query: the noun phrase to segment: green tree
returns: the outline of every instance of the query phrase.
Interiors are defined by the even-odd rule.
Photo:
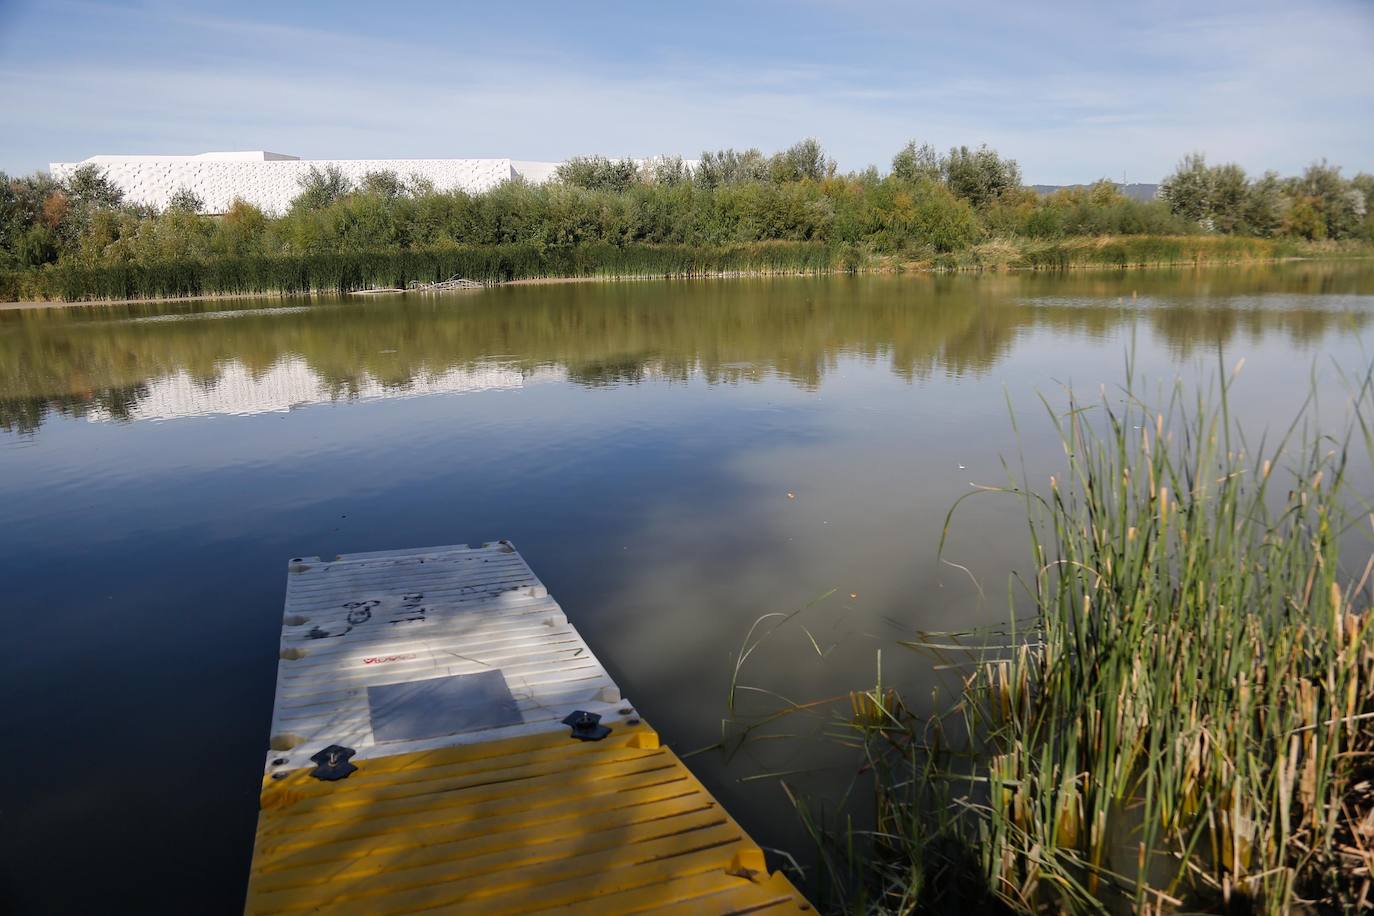
[[[1224,233],[1233,233],[1246,229],[1246,208],[1249,189],[1248,176],[1238,164],[1230,163],[1213,167],[1210,171],[1207,207],[1214,229]]]
[[[359,191],[388,199],[394,199],[404,195],[407,191],[406,186],[395,171],[387,170],[366,172],[359,183]]]
[[[37,187],[36,178],[10,178],[0,171],[0,269],[8,269],[22,266],[20,248],[22,239],[39,220],[47,190]]]
[[[1254,234],[1268,238],[1278,233],[1282,228],[1288,203],[1283,193],[1282,182],[1276,172],[1268,171],[1260,178],[1252,182],[1247,190],[1244,213],[1244,222]]]
[[[1167,202],[1172,213],[1196,224],[1201,224],[1210,218],[1210,204],[1212,197],[1212,174],[1206,163],[1204,155],[1199,152],[1186,155],[1171,175],[1165,178],[1160,187],[1160,197]]]
[[[1095,207],[1106,208],[1118,206],[1127,199],[1121,192],[1120,185],[1109,179],[1104,178],[1095,182],[1088,187],[1085,198],[1086,202]]]
[[[1041,205],[1034,208],[1026,217],[1022,225],[1022,233],[1032,238],[1041,239],[1056,239],[1064,237],[1067,233],[1068,208],[1056,201],[1047,199]]]
[[[118,207],[123,201],[123,192],[96,164],[87,164],[76,169],[64,183],[64,189],[76,207],[98,207],[109,208]]]
[[[1312,240],[1321,240],[1327,238],[1327,224],[1322,212],[1321,199],[1310,196],[1300,196],[1293,200],[1285,217],[1283,229],[1285,234]]]
[[[595,191],[608,191],[614,193],[625,193],[640,180],[639,169],[632,159],[612,160],[598,156],[575,157],[560,165],[555,173],[556,180],[565,185]]]
[[[333,204],[352,191],[352,184],[339,167],[331,164],[322,168],[312,165],[306,174],[297,181],[302,191],[292,202],[289,208],[293,211],[310,211],[321,210]]]
[[[1351,179],[1352,189],[1359,192],[1362,198],[1363,208],[1363,223],[1361,229],[1361,237],[1369,241],[1374,241],[1374,174],[1359,173]]]
[[[929,244],[936,252],[951,252],[967,247],[978,240],[979,230],[977,218],[970,205],[956,198],[949,190],[931,182],[923,182],[918,185],[916,197],[915,234],[918,239]]]
[[[1334,239],[1350,238],[1358,234],[1365,214],[1361,210],[1363,206],[1363,194],[1352,194],[1356,189],[1340,175],[1341,167],[1331,165],[1324,159],[1308,166],[1301,177],[1295,182],[1295,194],[1310,200],[1325,222],[1326,237]]]
[[[894,157],[891,164],[891,175],[902,181],[912,182],[922,179],[934,181],[942,181],[942,170],[939,155],[931,144],[918,144],[913,138]]]
[[[923,249],[930,252],[943,253],[966,247],[978,239],[979,231],[977,217],[968,203],[955,197],[944,185],[929,178],[908,181],[891,176],[874,189],[867,203],[868,218],[862,234],[881,249],[904,251],[917,255]]]
[[[236,198],[227,210],[216,222],[214,235],[211,241],[212,250],[217,254],[234,257],[242,257],[265,252],[265,240],[267,236],[268,220],[260,208]]]
[[[35,267],[55,261],[58,255],[58,240],[56,234],[46,226],[38,224],[29,227],[19,236],[15,251],[15,261],[18,267]]]
[[[204,210],[204,200],[188,188],[182,187],[172,194],[167,204],[166,211],[173,212],[200,213]]]
[[[1021,188],[1020,168],[1014,160],[1004,158],[984,144],[974,151],[965,146],[953,148],[941,163],[941,169],[946,185],[955,196],[967,201],[977,209],[981,209]]]
[[[681,156],[671,155],[665,155],[645,162],[644,178],[648,183],[663,187],[671,187],[690,182],[692,176],[690,171]]]
[[[769,159],[769,178],[776,183],[796,182],[805,180],[820,181],[834,175],[836,170],[836,163],[826,155],[820,143],[815,138],[807,138],[776,154]]]
[[[404,193],[414,198],[434,197],[438,192],[433,180],[417,173],[411,173],[404,182]]]
[[[97,250],[99,246],[85,238],[98,221],[102,227],[113,225],[114,220],[97,218],[102,214],[110,214],[122,207],[123,193],[96,164],[88,164],[77,168],[64,182],[43,197],[43,207],[47,225],[57,236],[59,249],[84,248],[88,253]],[[113,236],[105,241],[113,241]]]
[[[703,151],[699,165],[693,176],[694,184],[707,190],[725,186],[769,180],[769,165],[762,153],[756,148],[739,151],[730,148],[714,152]]]

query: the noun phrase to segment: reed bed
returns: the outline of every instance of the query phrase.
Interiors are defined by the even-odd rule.
[[[433,282],[457,275],[482,282],[558,278],[649,278],[819,273],[840,271],[921,269],[960,270],[1123,268],[1257,262],[1294,257],[1369,257],[1368,245],[1301,242],[1222,236],[1076,238],[1050,243],[1024,239],[998,239],[966,250],[913,261],[894,260],[856,245],[806,241],[769,241],[715,245],[623,244],[596,243],[556,246],[519,243],[294,254],[126,262],[91,265],[70,261],[25,271],[0,271],[0,301],[86,301],[264,294],[294,295],[405,287],[410,280]]]
[[[1055,242],[1023,245],[1012,265],[1022,267],[1061,269],[1079,266],[1110,266],[1119,268],[1207,263],[1228,263],[1269,259],[1293,253],[1298,247],[1285,241],[1235,236],[1162,236],[1144,235],[1075,239]]]
[[[409,281],[437,282],[456,275],[479,281],[499,282],[520,279],[563,277],[681,277],[731,273],[811,273],[830,270],[837,261],[829,245],[794,241],[717,246],[627,245],[594,244],[558,247],[521,244],[334,253],[126,263],[94,266],[65,263],[0,279],[0,290],[11,289],[14,298],[80,300],[190,297],[219,294],[343,292],[373,288],[404,288]]]
[[[1235,374],[1220,373],[1210,395],[1176,387],[1157,411],[1131,395],[1051,412],[1066,454],[1063,471],[1037,490],[1018,472],[994,491],[1021,501],[1028,523],[1031,570],[1016,580],[1021,613],[995,632],[926,635],[908,645],[922,652],[962,652],[956,702],[927,716],[908,712],[890,684],[855,695],[843,715],[865,754],[876,806],[872,829],[826,829],[806,805],[802,810],[823,850],[823,869],[837,908],[851,911],[1170,912],[1365,912],[1374,906],[1374,802],[1370,789],[1374,728],[1374,635],[1370,631],[1371,558],[1362,545],[1372,521],[1348,482],[1352,461],[1369,457],[1369,380],[1354,385],[1356,413],[1342,438],[1318,434],[1313,403],[1284,435],[1252,444],[1230,416],[1227,396]]]

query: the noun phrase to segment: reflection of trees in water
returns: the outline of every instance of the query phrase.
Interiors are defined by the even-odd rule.
[[[29,433],[36,431],[45,419],[50,409],[48,400],[39,398],[0,398],[0,429],[10,432]]]
[[[1325,311],[1312,308],[1279,309],[1259,307],[1202,310],[1169,307],[1152,310],[1146,317],[1155,331],[1166,342],[1175,354],[1184,358],[1237,339],[1256,342],[1265,337],[1284,335],[1295,344],[1309,343],[1333,331],[1356,331],[1368,324],[1369,316],[1362,311],[1338,310]]]
[[[1374,266],[1330,263],[1231,267],[1212,270],[964,276],[849,277],[711,282],[580,284],[496,288],[477,297],[333,302],[311,310],[274,310],[274,303],[190,304],[23,311],[0,315],[0,428],[31,432],[50,411],[80,417],[95,406],[114,417],[128,417],[151,380],[183,372],[207,386],[215,385],[226,365],[238,364],[256,378],[289,359],[304,359],[333,399],[353,399],[366,384],[404,391],[418,379],[493,362],[527,373],[541,367],[562,367],[575,382],[590,386],[633,384],[648,378],[687,379],[697,375],[713,383],[735,384],[771,376],[812,388],[846,355],[885,361],[905,379],[986,373],[1030,330],[1098,340],[1133,322],[1144,322],[1180,356],[1235,339],[1282,334],[1301,345],[1333,331],[1362,328],[1369,318],[1349,297],[1374,295]]]
[[[583,364],[576,367],[569,367],[568,373],[571,380],[588,387],[604,387],[627,383],[640,383],[652,372],[646,360],[631,358],[622,359]],[[672,372],[661,372],[657,374],[671,376]]]
[[[140,401],[149,394],[146,381],[135,384],[80,393],[66,393],[50,397],[7,397],[0,393],[0,429],[10,432],[31,433],[37,430],[52,411],[69,417],[82,418],[93,412],[118,420],[129,420]]]

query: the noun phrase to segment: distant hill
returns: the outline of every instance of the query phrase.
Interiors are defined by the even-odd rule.
[[[1143,201],[1154,200],[1158,195],[1159,185],[1151,183],[1133,183],[1118,186],[1124,195],[1130,198]],[[1031,185],[1036,192],[1042,195],[1048,195],[1062,189],[1079,189],[1089,186],[1082,184],[1073,185]]]

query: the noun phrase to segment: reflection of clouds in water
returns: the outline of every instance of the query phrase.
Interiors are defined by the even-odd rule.
[[[807,608],[772,635],[748,662],[744,682],[803,702],[845,693],[876,673],[877,651],[886,651],[885,667],[892,676],[911,671],[917,660],[894,642],[912,636],[917,626],[943,628],[1000,620],[1005,611],[997,601],[981,606],[968,578],[936,562],[940,524],[951,503],[967,489],[967,473],[959,471],[954,455],[970,451],[961,436],[925,443],[920,417],[927,414],[918,390],[893,382],[887,368],[847,359],[821,389],[825,410],[804,407],[815,398],[780,387],[732,392],[730,409],[757,415],[756,402],[773,396],[786,402],[716,462],[709,487],[650,503],[607,557],[618,573],[598,589],[594,614],[608,618],[597,639],[647,697],[699,697],[696,708],[676,725],[706,744],[724,711],[733,654],[757,617]],[[1004,525],[977,545],[988,563],[1010,560],[1025,538],[1016,526]],[[754,711],[773,702],[753,693],[742,699]],[[984,437],[983,447],[992,447],[999,437]]]
[[[933,664],[965,661],[958,652],[937,660],[899,645],[919,633],[1004,625],[1010,616],[1011,571],[1032,578],[1023,503],[1014,495],[980,494],[962,504],[953,520],[945,556],[969,571],[940,563],[937,555],[946,514],[972,484],[1007,484],[1009,473],[1042,490],[1064,462],[1062,446],[1039,396],[1061,411],[1070,395],[1054,381],[1055,372],[1091,403],[1105,384],[1111,397],[1122,380],[1122,354],[1131,341],[1128,329],[1091,348],[1047,329],[1027,334],[994,377],[979,382],[948,377],[895,385],[889,367],[858,357],[841,357],[816,392],[800,391],[782,382],[720,393],[722,414],[748,414],[755,426],[718,455],[697,491],[654,496],[601,557],[585,556],[583,563],[613,563],[616,572],[597,574],[590,608],[599,653],[614,660],[627,691],[682,748],[705,746],[719,739],[735,653],[760,615],[795,610],[834,590],[771,635],[749,659],[740,683],[805,703],[873,685],[881,651],[884,683],[897,684],[913,710],[926,709],[933,687],[951,688],[953,673],[938,674]],[[1290,342],[1279,336],[1259,345],[1237,340],[1226,366],[1247,355],[1248,367],[1232,391],[1233,413],[1250,430],[1285,426],[1306,396],[1310,358],[1294,359]],[[1215,351],[1181,361],[1168,336],[1146,329],[1135,344],[1139,391],[1151,403],[1168,398],[1174,378],[1206,384],[1215,378]],[[763,741],[729,763],[709,754],[693,762],[726,783],[751,773],[810,766],[817,758],[816,742]],[[769,729],[778,734],[814,736],[846,708],[843,702],[816,715],[790,718]],[[1322,355],[1340,363],[1359,362],[1356,340],[1325,337]],[[741,695],[742,708],[755,713],[785,705],[779,698],[752,691]],[[1343,423],[1341,398],[1332,398],[1331,423]],[[1019,434],[1009,428],[1008,399],[1019,417]],[[1335,383],[1333,372],[1322,370],[1322,384]]]
[[[874,685],[881,653],[883,683],[897,684],[914,709],[924,708],[936,683],[927,658],[897,644],[922,628],[945,629],[1004,620],[1000,594],[983,604],[965,575],[936,562],[941,520],[953,500],[966,491],[968,472],[958,470],[953,454],[969,452],[965,436],[943,436],[923,448],[930,412],[956,382],[912,386],[894,380],[886,366],[846,357],[815,394],[782,383],[717,392],[721,411],[753,417],[754,427],[744,436],[731,429],[714,461],[706,460],[689,487],[647,497],[621,530],[570,548],[582,555],[562,560],[566,565],[601,569],[571,584],[582,594],[564,606],[592,633],[599,657],[608,658],[627,694],[681,752],[741,738],[743,726],[787,705],[837,699],[762,727],[731,754],[704,753],[689,761],[729,808],[747,818],[759,841],[795,849],[795,813],[771,775],[785,772],[792,788],[833,801],[855,771],[854,753],[826,736],[842,733],[849,692]],[[1023,547],[1024,533],[1008,521],[1018,509],[1011,501],[978,506],[959,530],[980,529],[972,543],[961,537],[958,550],[977,548],[988,564],[1011,561]],[[753,635],[764,638],[741,670],[736,723],[725,725],[734,660],[755,621],[765,614],[799,612],[784,624],[766,620]],[[1001,527],[987,533],[983,516],[1000,512]],[[982,447],[994,448],[1000,437],[984,435]],[[1001,397],[989,384],[989,399]]]
[[[184,371],[148,381],[132,405],[125,407],[118,416],[106,409],[94,408],[86,416],[97,423],[113,420],[161,420],[210,415],[246,415],[285,411],[313,404],[439,394],[453,394],[520,388],[532,382],[563,380],[563,373],[546,369],[529,373],[497,365],[480,365],[474,368],[457,368],[427,376],[419,376],[401,385],[385,384],[368,374],[353,382],[344,393],[326,381],[301,358],[285,360],[265,372],[255,373],[236,361],[223,366],[217,378],[208,383],[191,377]]]

